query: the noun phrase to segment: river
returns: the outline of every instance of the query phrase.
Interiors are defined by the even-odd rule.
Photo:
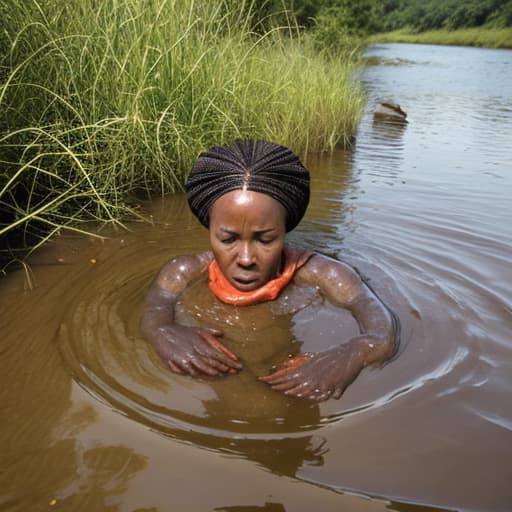
[[[507,511],[512,509],[512,310],[512,207],[512,51],[421,45],[388,44],[371,46],[367,53],[374,63],[363,69],[359,77],[368,92],[368,104],[352,150],[306,159],[312,174],[312,200],[305,219],[289,238],[296,243],[343,260],[355,266],[402,321],[400,353],[383,367],[365,369],[340,400],[318,405],[282,396],[243,374],[225,379],[199,381],[173,375],[163,366],[139,333],[143,297],[155,273],[172,256],[207,249],[206,231],[191,217],[182,194],[144,205],[142,211],[153,223],[131,223],[129,231],[102,230],[105,240],[63,235],[33,256],[29,268],[9,274],[0,281],[0,312],[2,369],[0,391],[0,511],[82,510],[87,511],[309,511]],[[182,314],[197,319],[210,312],[230,335],[245,342],[244,356],[258,372],[271,359],[269,344],[292,337],[292,344],[314,351],[354,332],[354,320],[300,289],[291,290],[294,315],[281,315],[268,305],[208,310],[207,290],[199,285],[184,300]],[[396,123],[373,117],[377,105],[385,100],[397,103],[407,112],[407,123]]]

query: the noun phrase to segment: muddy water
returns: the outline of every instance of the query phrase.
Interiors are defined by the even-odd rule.
[[[129,232],[102,232],[108,239],[62,237],[31,260],[31,273],[14,272],[0,282],[1,361],[0,510],[218,511],[341,511],[511,510],[512,504],[512,407],[511,276],[512,110],[512,51],[401,45],[371,47],[369,54],[385,58],[382,65],[369,67],[361,76],[369,92],[368,111],[363,118],[354,150],[307,161],[314,177],[312,202],[305,219],[290,240],[355,265],[402,320],[402,343],[398,357],[382,368],[366,369],[340,400],[315,405],[274,393],[254,378],[298,350],[317,350],[348,338],[356,329],[352,317],[338,313],[311,290],[292,288],[279,302],[247,308],[228,308],[213,301],[203,282],[188,290],[179,308],[182,321],[221,326],[231,347],[244,358],[245,371],[229,379],[199,381],[170,375],[141,337],[139,329],[142,302],[152,277],[170,256],[206,249],[206,234],[188,212],[182,195],[143,206],[153,224],[131,223]],[[408,114],[408,125],[377,121],[371,115],[378,100],[397,101]]]

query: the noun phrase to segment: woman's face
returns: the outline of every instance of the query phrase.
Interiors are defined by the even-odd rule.
[[[285,209],[280,203],[266,194],[250,191],[236,190],[225,194],[215,201],[209,211],[209,230],[211,247],[216,260],[222,272],[232,286],[241,291],[252,291],[265,284],[279,274],[285,237]]]

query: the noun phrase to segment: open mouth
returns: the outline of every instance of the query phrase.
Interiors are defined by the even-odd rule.
[[[235,285],[236,288],[242,291],[249,291],[254,289],[258,287],[258,280],[255,278],[241,278],[233,277],[233,281]]]

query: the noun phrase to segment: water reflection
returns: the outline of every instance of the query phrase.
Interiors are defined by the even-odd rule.
[[[224,512],[285,512],[286,510],[282,504],[278,503],[267,502],[262,506],[253,505],[255,506],[248,505],[232,506],[221,507],[212,509],[215,511]]]
[[[435,507],[426,505],[411,503],[401,503],[392,501],[386,508],[392,511],[401,512],[457,512],[458,508],[453,508]]]
[[[28,294],[7,296],[4,283],[4,314],[0,322],[6,349],[2,349],[3,357],[8,356],[9,364],[4,365],[2,372],[1,409],[5,415],[0,432],[1,455],[0,490],[1,509],[11,511],[46,510],[53,505],[71,510],[102,510],[114,512],[118,509],[117,500],[126,491],[129,480],[146,465],[146,460],[133,449],[122,445],[89,446],[78,441],[78,437],[98,420],[95,407],[85,404],[73,405],[72,396],[73,383],[62,366],[60,358],[54,347],[54,336],[58,326],[58,316],[41,315],[34,311],[34,304],[46,301],[55,302],[60,294],[55,289],[39,288]],[[25,320],[14,329],[7,326],[15,315],[20,315]]]
[[[100,510],[110,512],[115,512],[119,510],[122,496],[127,491],[128,483],[137,473],[145,468],[147,464],[145,458],[140,456],[131,448],[124,446],[102,446],[83,450],[77,449],[75,457],[76,463],[74,467],[65,466],[66,480],[58,486],[53,489],[59,506],[69,510]],[[60,458],[54,462],[63,469]],[[63,458],[67,454],[60,454]]]
[[[245,439],[232,439],[226,447],[226,443],[216,445],[215,448],[237,455],[252,461],[276,474],[292,477],[296,477],[300,469],[306,466],[322,466],[324,461],[323,456],[328,452],[325,439],[315,436],[303,436],[305,437],[275,439],[254,441]],[[207,446],[212,447],[210,441]]]
[[[364,172],[370,176],[392,179],[388,183],[394,185],[394,179],[403,173],[403,155],[404,143],[403,139],[407,124],[402,121],[391,118],[380,117],[374,116],[371,125],[368,122],[368,128],[361,128],[361,132],[365,131],[363,141],[356,143],[357,151],[364,153],[365,157],[364,166],[365,164]],[[361,165],[360,159],[358,164]]]
[[[399,155],[401,150],[403,149],[403,135],[406,128],[407,124],[402,121],[389,118],[375,117],[375,115],[372,123],[373,135],[372,139],[381,143],[386,147],[386,156],[390,157],[392,155]]]
[[[340,234],[338,227],[342,224],[347,229],[354,229],[351,219],[355,206],[353,202],[345,200],[349,197],[352,201],[358,197],[359,193],[358,181],[353,172],[353,152],[346,150],[339,150],[332,154],[326,155],[315,155],[308,157],[306,164],[311,172],[311,200],[305,217],[296,229],[288,235],[290,241],[297,244],[333,257],[338,255],[340,243],[343,239],[343,234]]]

